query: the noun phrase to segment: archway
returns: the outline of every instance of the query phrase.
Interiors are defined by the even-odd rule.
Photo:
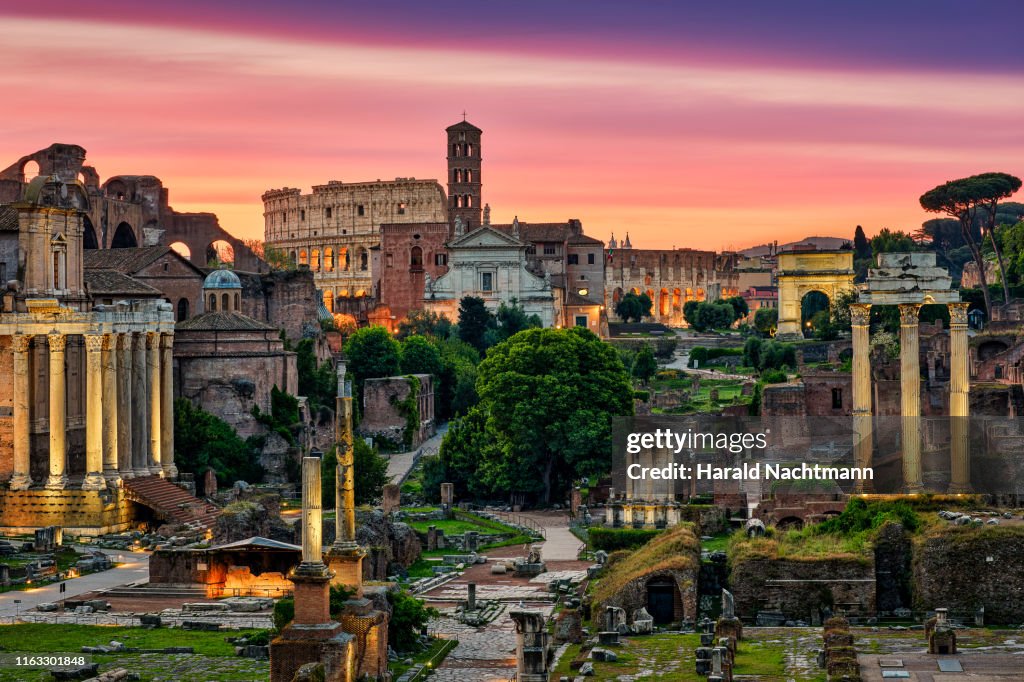
[[[99,244],[94,227],[88,216],[83,216],[83,249],[99,249]]]
[[[823,292],[816,290],[809,290],[801,299],[801,330],[814,331],[815,317],[823,311],[828,316],[830,308],[830,301],[828,296]]]
[[[668,290],[666,288],[662,288],[659,295],[659,315],[664,318],[669,316],[671,311],[671,302]]]
[[[800,530],[803,528],[804,522],[800,517],[794,516],[789,516],[781,519],[775,524],[776,528],[780,530]]]
[[[37,161],[30,159],[22,165],[22,169],[23,182],[29,182],[40,174],[40,166]]]
[[[191,250],[185,242],[178,241],[170,244],[170,248],[177,253],[187,260],[191,260]]]
[[[138,241],[132,227],[126,222],[121,222],[116,229],[111,244],[111,248],[134,248],[138,247]]]
[[[206,249],[206,260],[208,266],[216,267],[221,264],[233,264],[235,259],[234,249],[230,243],[224,240],[215,240],[208,245]]]
[[[677,602],[681,602],[675,582],[670,576],[657,576],[649,579],[646,586],[647,596],[647,602],[646,607],[653,619],[655,624],[664,625],[671,623],[676,620],[675,615]]]
[[[176,320],[179,322],[189,319],[189,311],[190,305],[188,299],[182,297],[177,304],[177,313]]]
[[[803,314],[803,299],[809,292],[814,291],[824,294],[828,300],[835,300],[840,293],[854,290],[853,250],[827,251],[785,252],[778,254],[777,276],[779,297],[779,316],[777,336],[783,339],[801,339],[807,324]]]

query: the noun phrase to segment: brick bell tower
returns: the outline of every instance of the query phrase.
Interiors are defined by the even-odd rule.
[[[447,139],[449,221],[453,227],[457,217],[461,217],[465,231],[468,232],[480,226],[483,206],[481,194],[481,142],[482,130],[464,120],[446,128]]]

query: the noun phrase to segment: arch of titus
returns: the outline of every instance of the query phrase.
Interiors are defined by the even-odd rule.
[[[796,251],[779,253],[777,257],[777,276],[779,299],[779,313],[777,335],[780,339],[803,339],[801,323],[801,304],[804,296],[813,291],[819,292],[827,296],[831,305],[840,293],[854,291],[853,250],[838,250],[834,251]]]
[[[918,493],[924,490],[921,467],[921,441],[920,418],[921,410],[918,319],[921,306],[925,304],[947,304],[950,314],[950,382],[951,460],[949,493],[970,493],[970,471],[968,447],[969,387],[967,321],[968,303],[960,301],[958,292],[951,289],[951,278],[946,270],[937,266],[935,253],[892,253],[879,255],[878,268],[869,271],[866,287],[860,293],[859,302],[851,306],[853,358],[853,409],[857,466],[872,466],[872,403],[869,330],[871,305],[897,305],[900,311],[901,435],[904,493]]]
[[[127,300],[103,306],[93,304],[85,283],[82,261],[84,215],[89,201],[83,187],[74,180],[40,176],[27,185],[20,201],[0,206],[0,272],[4,281],[0,323],[0,528],[18,531],[58,524],[75,533],[94,534],[127,528],[141,510],[129,498],[123,482],[134,477],[177,477],[173,456],[172,370],[173,314],[171,304],[155,300]]]

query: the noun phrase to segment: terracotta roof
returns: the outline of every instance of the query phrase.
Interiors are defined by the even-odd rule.
[[[519,221],[519,235],[521,240],[529,242],[564,242],[573,235],[572,229],[568,223],[527,223]],[[511,234],[513,229],[512,224],[492,224],[491,228]]]
[[[114,270],[128,274],[136,272],[157,260],[171,249],[167,246],[154,246],[150,247],[107,249],[88,249],[83,252],[84,269],[101,269]]]
[[[131,296],[162,297],[162,293],[156,289],[146,284],[114,270],[90,269],[84,271],[83,276],[87,290],[94,296]]]
[[[237,312],[227,312],[219,311],[201,314],[176,324],[176,330],[199,331],[277,331],[276,327],[249,317]]]
[[[6,205],[0,205],[0,231],[13,231],[17,232],[19,228],[18,214],[17,210],[10,206]]]
[[[573,245],[584,244],[602,245],[605,243],[598,239],[582,234],[578,234],[568,238],[568,243]]]

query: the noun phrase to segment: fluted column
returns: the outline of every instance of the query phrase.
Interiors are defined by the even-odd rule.
[[[103,440],[102,359],[103,335],[89,334],[85,337],[86,353],[86,389],[87,393],[86,416],[86,473],[81,487],[85,490],[101,490],[107,486],[103,475]]]
[[[322,526],[322,516],[321,457],[304,457],[302,463],[302,532],[302,564],[323,565]]]
[[[134,453],[133,433],[134,403],[132,398],[133,350],[133,340],[131,332],[114,335],[117,340],[118,402],[118,467],[121,478],[125,479],[134,477],[133,459]]]
[[[862,468],[871,466],[873,458],[873,438],[870,352],[870,304],[855,303],[850,306],[852,330],[852,388],[853,422],[855,437],[854,450],[855,466]],[[859,479],[853,492],[866,493],[871,491],[870,480]]]
[[[48,334],[49,358],[49,474],[45,487],[49,489],[64,489],[68,482],[66,474],[66,420],[65,353],[67,336],[60,334]]]
[[[133,346],[132,355],[133,359],[132,380],[133,468],[136,477],[142,477],[149,476],[148,404],[149,400],[148,389],[148,378],[146,344],[146,333],[138,333],[133,335]]]
[[[174,428],[173,405],[173,333],[163,333],[160,338],[161,346],[161,378],[160,382],[161,392],[160,404],[161,410],[160,450],[163,475],[168,478],[177,478],[178,472],[174,462]]]
[[[147,336],[147,360],[149,399],[148,411],[149,415],[149,431],[148,466],[151,474],[162,475],[163,471],[161,460],[161,419],[162,415],[161,400],[162,393],[161,384],[162,373],[160,367],[161,363],[160,332],[149,332]]]
[[[353,410],[351,392],[342,370],[339,374],[338,395],[336,402],[337,416],[336,435],[337,459],[338,463],[336,471],[336,539],[334,545],[335,550],[350,551],[358,549],[355,533],[354,472],[354,447],[352,419]]]
[[[970,474],[969,431],[969,383],[967,322],[968,303],[959,302],[947,304],[950,314],[950,350],[951,354],[950,383],[951,461],[950,481],[948,492],[958,494],[971,492]]]
[[[102,369],[102,419],[103,441],[103,474],[109,485],[116,487],[120,483],[118,452],[119,433],[120,427],[118,423],[119,406],[118,385],[118,335],[114,334],[103,334],[101,359]]]
[[[32,336],[19,334],[12,337],[13,369],[13,473],[9,486],[11,490],[27,490],[32,484],[30,465],[30,385],[28,352]]]
[[[920,304],[900,304],[899,308],[901,324],[900,331],[901,399],[901,429],[903,464],[904,490],[908,493],[917,493],[922,491],[920,451],[920,385],[919,342],[919,316]]]

